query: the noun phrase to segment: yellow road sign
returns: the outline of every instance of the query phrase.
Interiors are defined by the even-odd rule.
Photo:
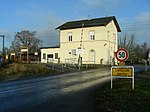
[[[111,90],[113,87],[113,79],[118,78],[128,78],[132,79],[132,88],[134,91],[134,67],[132,66],[112,66],[111,69]]]
[[[132,69],[133,68],[112,68],[112,76],[121,76],[132,77],[133,74]]]

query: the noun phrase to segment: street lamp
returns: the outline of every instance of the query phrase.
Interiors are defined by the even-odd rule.
[[[2,36],[3,40],[3,47],[2,45],[3,51],[3,59],[4,57],[4,35],[0,35],[1,38]]]

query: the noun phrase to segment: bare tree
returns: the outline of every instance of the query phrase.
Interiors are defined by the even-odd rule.
[[[34,52],[38,50],[42,42],[42,41],[37,38],[36,36],[36,32],[35,31],[31,32],[32,31],[24,30],[26,31],[17,32],[15,35],[14,41],[12,41],[10,49],[11,49],[11,51],[15,52],[19,52],[21,47],[26,47],[24,46],[28,47],[30,52]]]
[[[132,34],[129,36],[128,37],[126,33],[124,36],[120,37],[119,44],[119,48],[126,48],[128,50],[129,54],[129,60],[133,61],[134,62],[138,62],[139,60],[146,59],[148,58],[148,54],[149,48],[150,48],[146,42],[145,42],[141,44],[137,44],[135,40],[135,36],[136,35]]]
[[[119,42],[119,48],[124,48],[128,50],[130,56],[129,59],[132,60],[133,60],[133,58],[136,54],[135,50],[134,50],[136,47],[135,35],[133,34],[132,34],[128,37],[126,33],[123,37],[120,37]]]

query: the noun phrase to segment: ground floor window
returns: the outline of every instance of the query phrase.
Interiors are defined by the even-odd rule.
[[[46,53],[43,53],[43,59],[46,59]]]
[[[53,58],[53,54],[49,54],[48,53],[47,58]]]
[[[58,59],[58,53],[55,53],[55,59]]]

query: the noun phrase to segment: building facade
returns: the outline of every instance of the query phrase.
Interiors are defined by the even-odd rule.
[[[92,19],[75,21],[68,22],[56,28],[56,29],[60,31],[60,48],[57,49],[60,49],[55,51],[59,51],[59,59],[60,59],[62,63],[69,63],[71,64],[78,63],[78,58],[81,57],[83,65],[84,64],[102,64],[106,65],[114,63],[114,53],[118,48],[118,32],[121,32],[120,28],[116,19],[113,15],[112,17],[108,17]],[[41,48],[41,53],[43,53],[42,50]]]
[[[41,48],[41,63],[47,63],[51,62],[49,63],[53,62],[58,63],[59,60],[58,60],[60,56],[59,57],[60,53],[60,51],[59,53],[60,49],[59,46],[54,46],[56,47],[45,47]]]

